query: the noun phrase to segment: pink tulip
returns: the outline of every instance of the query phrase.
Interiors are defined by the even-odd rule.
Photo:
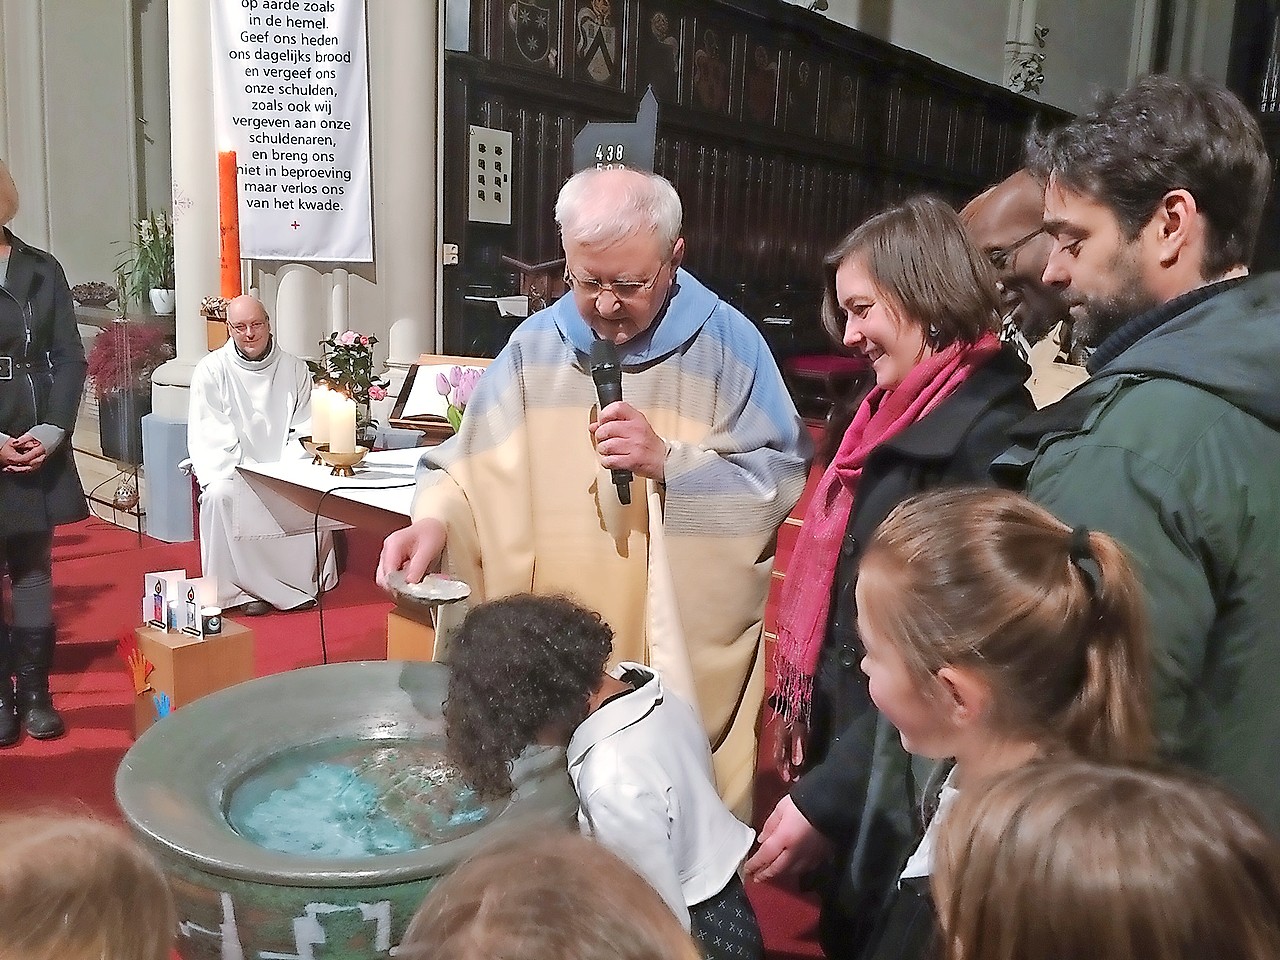
[[[442,371],[436,375],[436,387],[438,394],[447,398],[451,389],[451,385],[448,377]]]
[[[455,365],[450,369],[448,378],[450,383],[454,386],[458,386],[461,380],[462,374],[462,370],[460,366]]]
[[[454,404],[460,409],[464,409],[468,403],[482,372],[474,367],[461,372],[460,380],[455,391]]]

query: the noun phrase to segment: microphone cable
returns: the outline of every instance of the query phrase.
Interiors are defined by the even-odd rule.
[[[322,664],[329,664],[324,621],[323,596],[329,591],[324,589],[322,582],[321,555],[321,545],[319,523],[323,503],[330,494],[340,491],[363,490],[384,490],[414,487],[418,484],[415,479],[409,482],[373,486],[365,484],[351,484],[334,486],[322,492],[313,513],[313,538],[316,567],[316,602],[319,626],[319,635],[322,660]]]

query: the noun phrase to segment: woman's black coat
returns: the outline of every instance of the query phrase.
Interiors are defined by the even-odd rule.
[[[0,380],[0,432],[15,438],[39,423],[51,424],[67,431],[63,441],[53,450],[41,468],[29,474],[0,473],[0,537],[48,531],[57,525],[87,518],[88,509],[71,450],[71,439],[86,374],[86,362],[66,277],[55,258],[13,236],[7,229],[3,230],[11,248],[7,276],[0,290],[0,359],[0,378],[12,362],[11,378]]]
[[[1030,370],[1007,345],[928,415],[872,451],[864,466],[835,574],[831,612],[815,684],[807,759],[810,766],[789,794],[800,812],[835,845],[837,874],[823,880],[822,940],[829,957],[858,957],[903,861],[919,834],[918,797],[910,759],[892,726],[881,717],[870,697],[866,677],[861,671],[862,646],[857,633],[854,590],[860,556],[882,520],[904,499],[935,488],[989,483],[990,461],[1008,447],[1008,429],[1035,409],[1024,385]],[[917,763],[917,774],[926,774],[930,765]]]

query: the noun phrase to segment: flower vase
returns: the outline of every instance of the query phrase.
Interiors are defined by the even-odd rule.
[[[175,313],[176,305],[176,290],[170,289],[152,288],[149,292],[153,312],[158,315],[170,315]]]
[[[370,403],[357,401],[356,420],[356,444],[372,450],[378,434],[378,423],[371,418]]]
[[[143,459],[141,418],[151,411],[151,390],[150,385],[112,391],[103,396],[99,403],[99,428],[101,449],[104,457],[119,463],[141,464]]]

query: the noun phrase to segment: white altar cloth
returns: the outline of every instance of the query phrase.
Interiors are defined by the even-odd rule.
[[[243,464],[237,467],[250,493],[237,516],[245,529],[258,531],[254,536],[285,536],[314,530],[316,507],[320,510],[319,526],[322,531],[366,526],[384,535],[408,524],[414,489],[416,467],[422,452],[418,447],[372,452],[355,469],[355,477],[332,476],[328,465],[313,465],[308,458],[267,463]]]

